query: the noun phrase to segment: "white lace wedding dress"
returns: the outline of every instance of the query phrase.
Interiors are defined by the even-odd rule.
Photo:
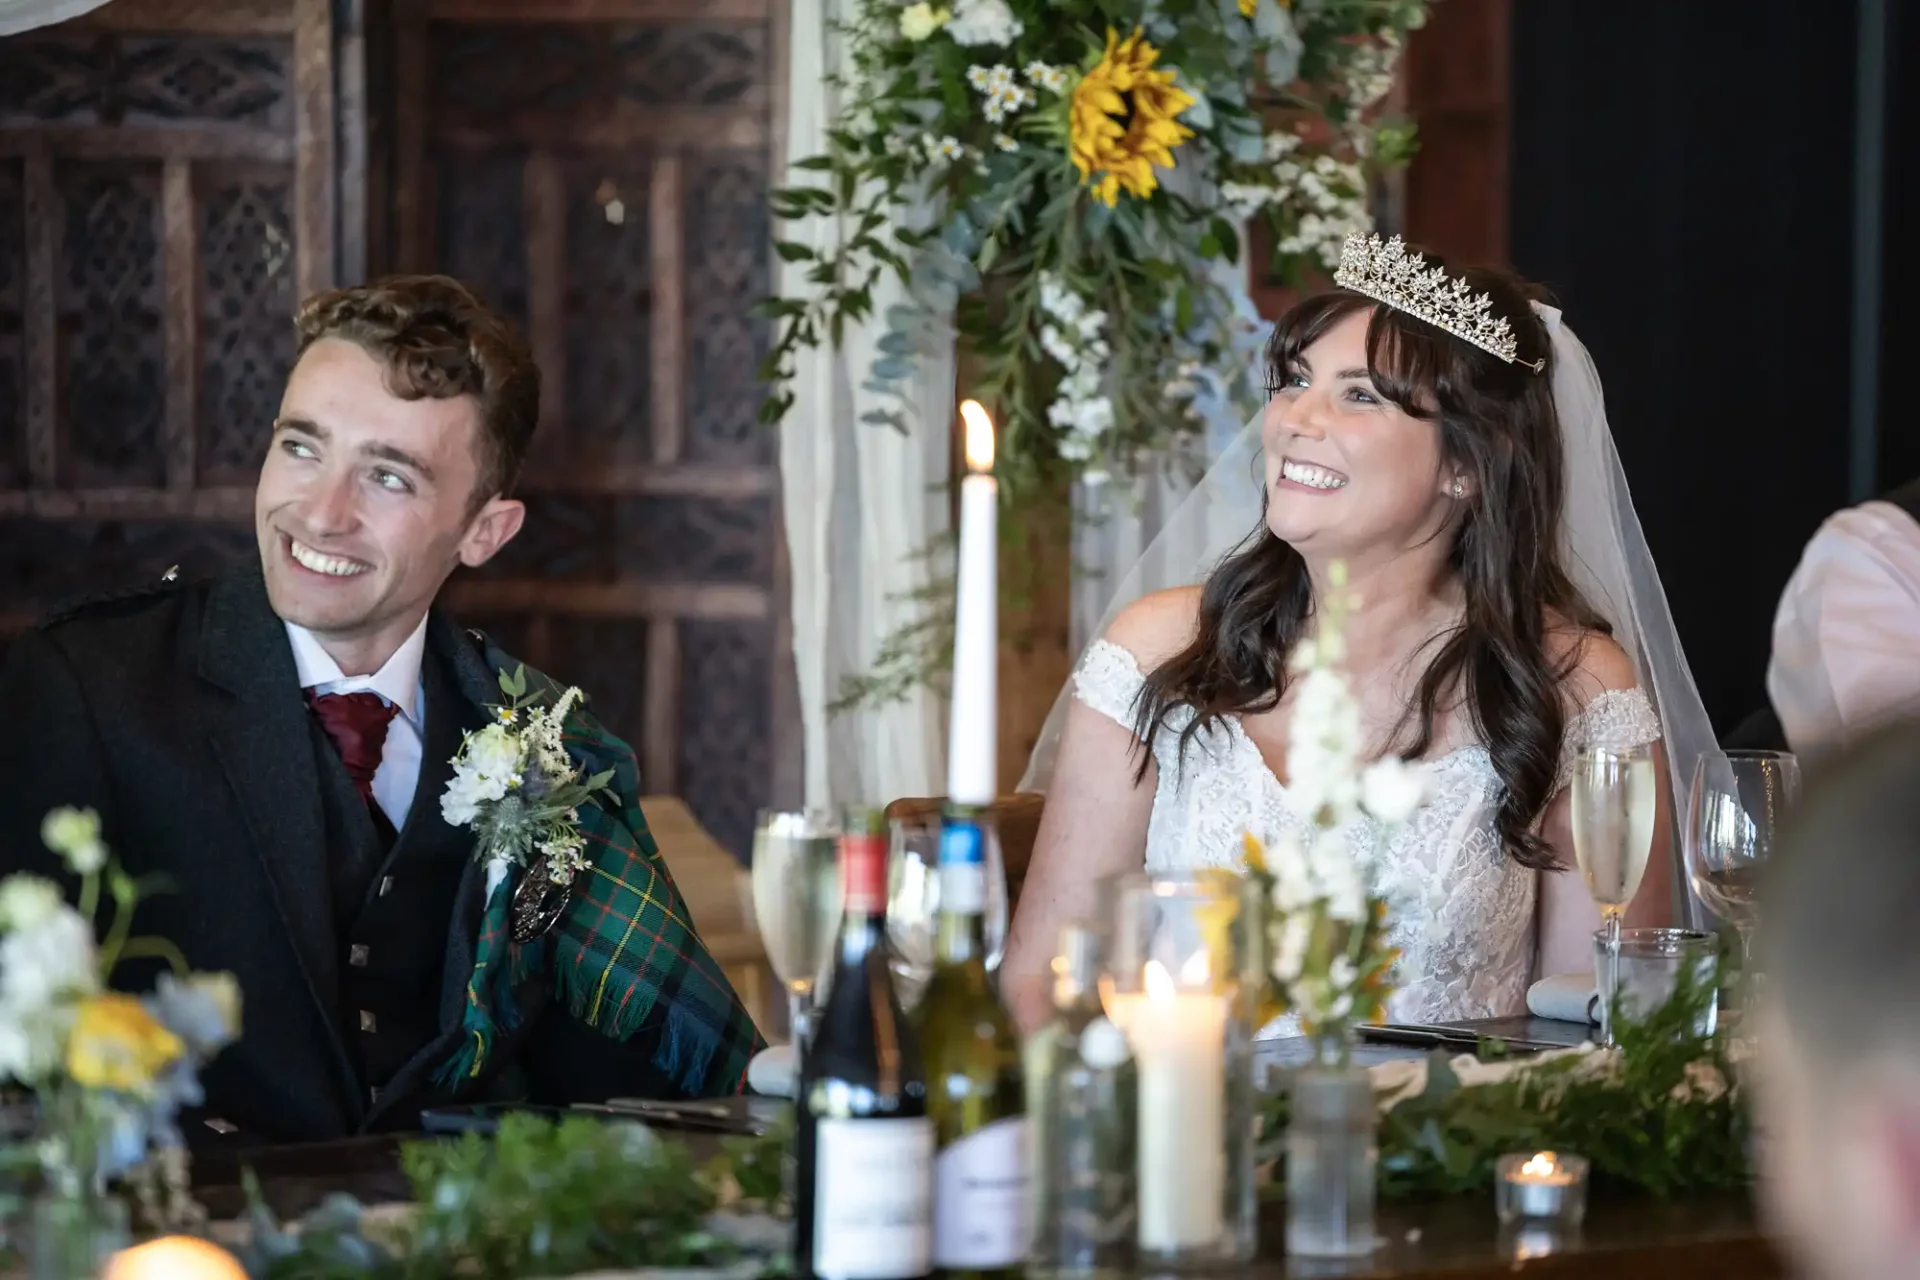
[[[1433,788],[1425,804],[1380,850],[1381,888],[1396,910],[1391,943],[1400,949],[1400,987],[1389,1003],[1389,1018],[1401,1022],[1435,1022],[1522,1014],[1534,969],[1537,872],[1516,863],[1501,847],[1493,823],[1502,785],[1483,746],[1471,745],[1428,760]],[[1271,839],[1305,822],[1235,717],[1198,735],[1180,760],[1177,737],[1194,715],[1185,707],[1174,710],[1154,744],[1158,778],[1146,844],[1146,870],[1171,872],[1204,867],[1242,868],[1244,832]],[[1661,732],[1648,698],[1638,688],[1602,692],[1567,725],[1556,790],[1568,780],[1574,752],[1584,745],[1624,746],[1652,742]],[[1095,641],[1074,674],[1075,697],[1130,729],[1144,678],[1133,654],[1111,642]],[[1262,1028],[1262,1037],[1298,1034],[1290,1018]],[[1379,848],[1378,829],[1353,834]]]

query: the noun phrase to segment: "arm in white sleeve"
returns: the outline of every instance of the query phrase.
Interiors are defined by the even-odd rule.
[[[1801,755],[1816,755],[1839,746],[1873,723],[1920,711],[1920,526],[1899,507],[1872,501],[1836,514],[1814,535],[1785,591],[1776,615],[1767,684],[1769,696],[1790,745]]]

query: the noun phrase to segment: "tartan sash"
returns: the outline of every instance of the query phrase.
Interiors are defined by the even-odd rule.
[[[654,1065],[691,1097],[743,1092],[748,1061],[765,1044],[726,977],[700,940],[639,807],[639,771],[633,751],[581,706],[569,714],[563,738],[569,757],[586,776],[612,768],[617,814],[598,797],[580,809],[579,822],[589,861],[560,920],[548,934],[523,946],[512,942],[508,907],[526,869],[512,866],[487,895],[465,1004],[462,1047],[438,1077],[448,1086],[482,1075],[500,1031],[515,1029],[520,1016],[513,989],[530,978],[545,975],[571,1015],[618,1042],[657,1020],[661,1028]],[[565,687],[526,667],[527,688],[551,706]],[[491,673],[510,673],[524,665],[484,639],[484,660]]]

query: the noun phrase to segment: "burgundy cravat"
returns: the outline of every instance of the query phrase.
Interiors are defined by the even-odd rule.
[[[308,690],[308,701],[337,750],[353,785],[370,808],[374,806],[372,784],[382,758],[384,744],[390,724],[399,709],[374,693],[318,694]]]

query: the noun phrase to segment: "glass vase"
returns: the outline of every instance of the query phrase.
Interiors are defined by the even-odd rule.
[[[1285,1148],[1287,1185],[1286,1239],[1288,1255],[1318,1258],[1349,1258],[1369,1255],[1376,1247],[1375,1223],[1378,1114],[1368,1071],[1351,1063],[1350,1047],[1343,1035],[1316,1044],[1315,1060],[1293,1073]]]
[[[127,1206],[116,1198],[91,1194],[73,1196],[48,1193],[33,1201],[29,1230],[29,1275],[35,1280],[69,1280],[100,1275],[110,1257],[131,1245]]]
[[[1136,1160],[1134,1144],[1137,1104],[1136,1074],[1125,1035],[1107,1017],[1099,996],[1101,934],[1088,925],[1072,921],[1064,927],[1054,963],[1054,1015],[1024,1046],[1029,1124],[1033,1142],[1033,1237],[1025,1271],[1028,1280],[1088,1280],[1129,1275],[1134,1252]]]
[[[1108,1016],[1125,1032],[1135,1062],[1136,1266],[1142,1272],[1206,1269],[1252,1260],[1256,1244],[1257,1200],[1251,1007],[1245,987],[1248,958],[1259,953],[1246,932],[1259,926],[1246,910],[1241,878],[1221,872],[1168,876],[1137,874],[1120,877],[1110,893],[1114,916],[1104,983]]]

